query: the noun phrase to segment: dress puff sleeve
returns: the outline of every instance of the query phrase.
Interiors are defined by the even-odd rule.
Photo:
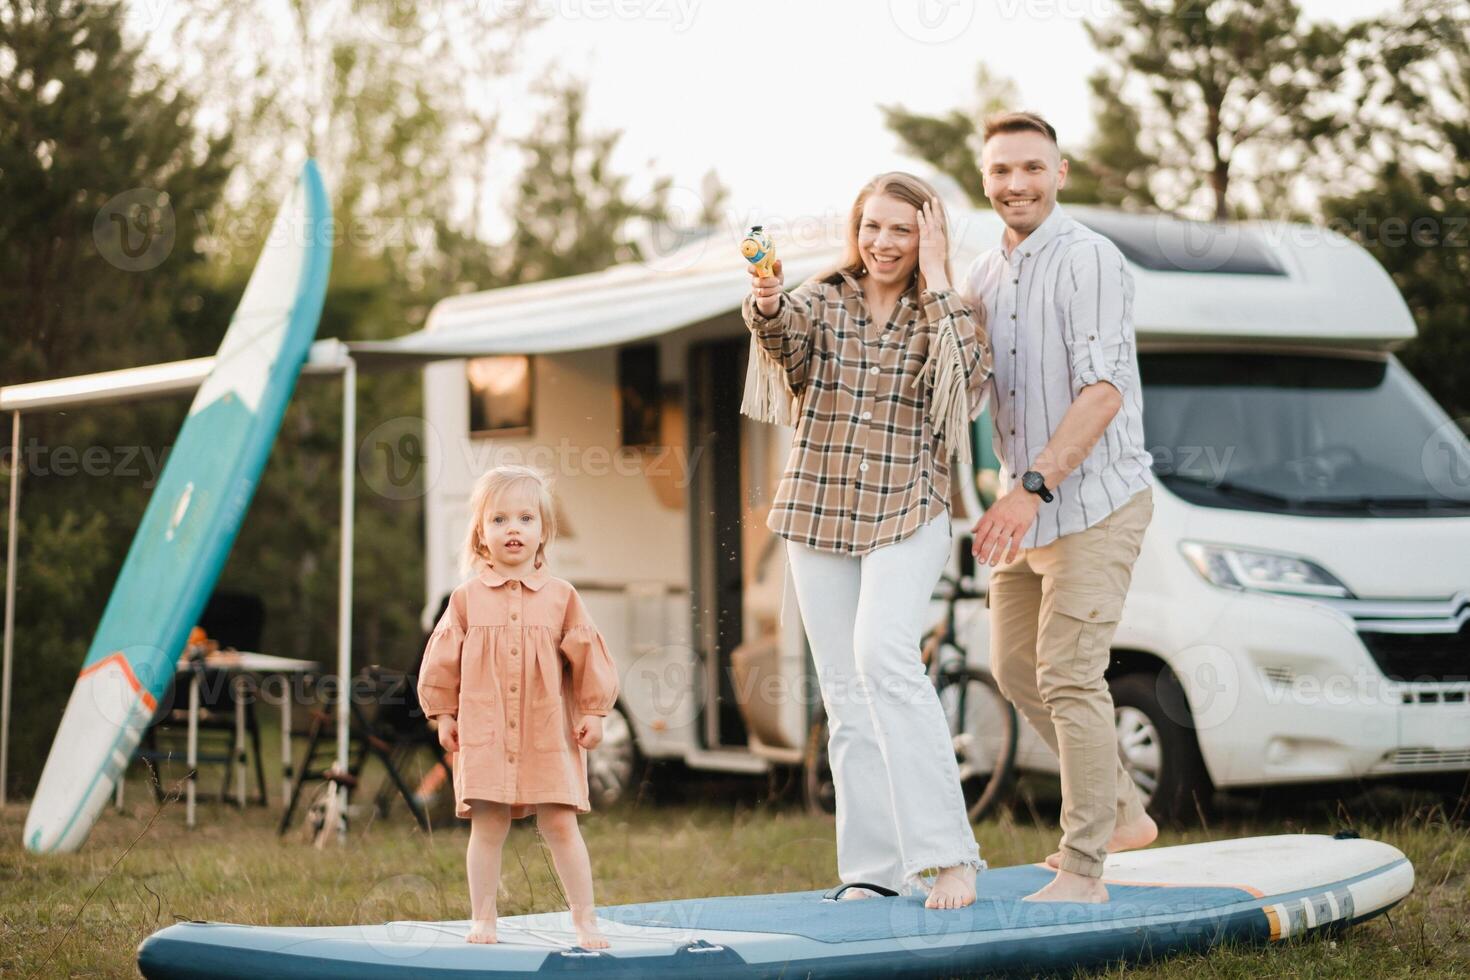
[[[466,631],[466,592],[461,586],[452,593],[448,605],[429,638],[421,664],[417,684],[417,694],[426,719],[442,714],[457,715],[460,688],[461,654]]]
[[[572,590],[567,606],[562,639],[558,648],[570,665],[576,709],[580,714],[606,716],[616,701],[619,690],[617,670],[602,635],[593,623],[578,593]]]

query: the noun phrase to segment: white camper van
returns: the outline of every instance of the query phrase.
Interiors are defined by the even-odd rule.
[[[1470,444],[1389,352],[1415,332],[1409,312],[1385,271],[1360,246],[1322,229],[1284,224],[1205,225],[1071,206],[1071,215],[1115,241],[1132,265],[1147,438],[1158,478],[1155,511],[1118,629],[1111,671],[1121,750],[1159,813],[1193,810],[1193,798],[1216,788],[1470,769]],[[389,343],[406,354],[450,357],[425,368],[427,627],[459,576],[454,564],[472,479],[495,461],[531,461],[554,471],[561,510],[552,570],[576,584],[619,661],[624,694],[592,767],[601,797],[616,797],[641,759],[677,759],[694,768],[752,772],[801,764],[818,696],[781,544],[764,522],[792,433],[739,415],[749,338],[736,309],[749,284],[733,238],[718,234],[651,261],[567,279],[450,298],[436,305],[423,332]],[[956,569],[994,477],[988,413],[975,422],[976,467],[955,479]],[[836,261],[841,229],[771,225],[791,286]],[[1001,222],[991,211],[953,209],[957,269],[1000,240]],[[988,663],[988,625],[982,607],[972,609],[963,635],[972,665]],[[1017,756],[1021,768],[1055,772],[1056,762],[1028,729]]]

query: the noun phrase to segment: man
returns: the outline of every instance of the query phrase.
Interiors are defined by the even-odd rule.
[[[1001,494],[974,527],[974,554],[994,567],[990,580],[992,667],[1000,688],[1059,757],[1063,797],[1061,849],[1048,859],[1057,877],[1028,900],[1106,902],[1109,894],[1100,879],[1105,854],[1149,845],[1158,835],[1117,752],[1113,704],[1104,676],[1111,642],[1152,509],[1151,455],[1145,450],[1132,314],[1133,282],[1121,253],[1109,240],[1073,221],[1055,201],[1069,173],[1052,125],[1032,113],[1007,113],[986,121],[981,164],[986,194],[1006,225],[1000,246],[979,256],[965,276],[962,293],[986,307],[995,366],[991,381],[995,448],[1001,460]]]

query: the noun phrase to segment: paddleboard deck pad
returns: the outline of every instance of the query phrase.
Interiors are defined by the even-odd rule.
[[[1104,870],[1112,901],[1102,904],[1022,902],[1054,876],[1041,864],[989,870],[977,878],[977,903],[960,910],[926,910],[921,896],[824,901],[820,891],[655,902],[599,908],[600,926],[612,947],[595,951],[577,947],[567,912],[502,917],[496,945],[468,944],[469,921],[412,921],[325,927],[268,927],[185,921],[151,934],[139,947],[138,964],[144,977],[303,978],[513,977],[531,974],[734,977],[882,977],[1022,973],[1141,961],[1228,943],[1266,943],[1345,927],[1387,911],[1411,891],[1415,872],[1399,850],[1378,841],[1291,834],[1159,848],[1111,856]]]
[[[42,853],[74,851],[85,840],[175,677],[176,663],[224,565],[257,484],[318,325],[328,280],[332,240],[330,206],[315,163],[308,160],[276,218],[210,370],[199,388],[129,548],[61,720],[26,819],[23,839],[29,851]]]

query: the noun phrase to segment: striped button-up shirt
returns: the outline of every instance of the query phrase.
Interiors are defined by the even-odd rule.
[[[968,421],[980,413],[991,358],[984,329],[969,303],[955,290],[912,292],[900,298],[886,324],[874,323],[858,280],[845,271],[807,281],[783,297],[775,317],[763,317],[748,296],[742,310],[754,339],[751,363],[745,413],[766,421],[791,421],[795,427],[793,444],[766,523],[781,536],[819,550],[856,555],[899,541],[948,509],[950,482],[949,451],[953,446],[941,423],[941,440],[930,417],[936,378],[950,378],[960,399],[951,418],[965,412],[958,439],[968,439]],[[763,370],[780,371],[781,394],[796,399],[790,411],[751,411],[751,392]],[[957,340],[956,371],[944,376],[938,362],[954,350],[935,344],[942,331]]]
[[[1113,242],[1075,221],[1058,207],[1012,251],[1004,243],[978,257],[963,278],[961,292],[988,312],[994,359],[993,387],[993,442],[1001,464],[1000,483],[1003,493],[1034,463],[1083,387],[1100,382],[1109,382],[1123,395],[1122,406],[1086,458],[1053,490],[1054,501],[1043,504],[1020,546],[1038,547],[1096,524],[1154,481],[1143,431],[1143,413],[1132,315],[1134,283],[1123,256]]]

